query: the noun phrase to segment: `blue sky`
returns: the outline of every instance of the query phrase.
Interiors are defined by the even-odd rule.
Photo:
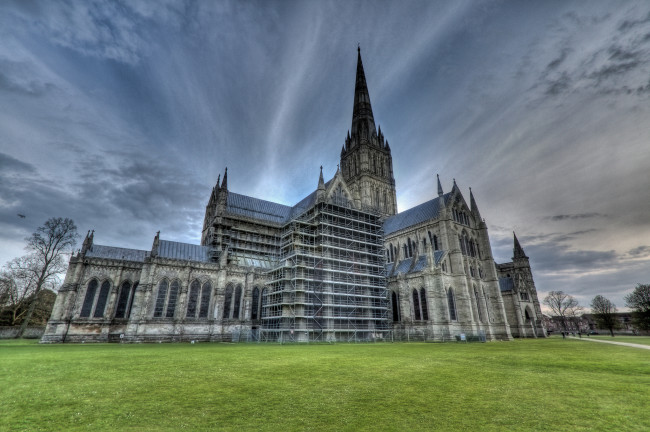
[[[357,43],[361,48],[374,114],[392,149],[399,211],[436,197],[435,178],[438,172],[447,192],[455,179],[466,196],[471,186],[489,230],[497,262],[511,259],[513,229],[530,257],[540,297],[558,288],[576,296],[585,307],[599,293],[624,306],[623,296],[638,283],[650,283],[650,3],[626,1],[555,2],[369,1],[197,1],[70,1],[2,1],[0,11],[0,264],[23,253],[24,238],[51,216],[73,217],[82,233],[94,228],[96,243],[149,250],[156,231],[165,239],[198,243],[205,205],[217,178],[227,165],[231,191],[292,205],[316,188],[320,164],[328,178],[334,174],[344,139],[351,122]]]

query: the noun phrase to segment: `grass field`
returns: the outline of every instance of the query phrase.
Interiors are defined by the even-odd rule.
[[[479,431],[650,431],[650,351],[606,344],[586,343],[576,340],[549,339],[475,344],[432,344],[314,345],[174,344],[129,345],[39,345],[32,341],[0,341],[0,431],[150,430],[310,430]]]

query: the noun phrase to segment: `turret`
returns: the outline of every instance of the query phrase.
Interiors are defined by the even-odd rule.
[[[525,254],[523,249],[520,244],[514,231],[513,232],[514,241],[513,256],[513,260],[521,259],[525,259],[528,260],[528,258]]]
[[[92,249],[94,234],[94,230],[91,231],[89,230],[86,237],[83,242],[81,250],[81,254],[84,255],[87,251]]]

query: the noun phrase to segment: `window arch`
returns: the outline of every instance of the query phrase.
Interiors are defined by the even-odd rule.
[[[231,306],[233,294],[233,289],[232,285],[229,284],[226,288],[224,299],[224,306],[223,319],[230,319]]]
[[[418,321],[422,320],[427,321],[428,319],[428,312],[427,305],[426,292],[423,287],[418,291],[417,289],[413,289],[412,294],[413,299],[414,317],[415,320]]]
[[[200,284],[198,280],[194,280],[190,285],[188,301],[187,305],[186,318],[196,318],[196,313],[198,304],[200,288]]]
[[[167,279],[163,279],[159,284],[158,294],[156,300],[153,317],[163,317],[163,313],[166,318],[174,318],[180,284],[178,280],[174,280],[170,285]]]
[[[426,321],[428,321],[429,317],[428,316],[428,310],[426,294],[424,287],[423,286],[420,290],[420,302],[422,310],[422,319]]]
[[[448,305],[449,309],[449,317],[451,321],[457,321],[456,304],[453,289],[450,287],[447,292]]]
[[[392,290],[391,295],[391,301],[392,311],[393,321],[395,322],[399,322],[401,317],[400,318],[399,298],[399,294]]]
[[[413,289],[412,294],[413,300],[414,316],[414,320],[419,321],[422,319],[421,314],[421,310],[418,291],[415,289]]]
[[[115,318],[127,318],[130,314],[130,309],[133,301],[133,297],[135,294],[135,289],[137,285],[137,281],[133,286],[128,280],[123,282],[121,286],[120,291],[118,298],[118,302],[116,307]]]
[[[88,286],[80,314],[80,317],[89,318],[89,317],[98,318],[104,317],[106,306],[111,285],[107,279],[103,282],[99,291],[97,290],[99,283],[96,279],[92,279],[88,284]]]
[[[199,311],[199,318],[207,318],[209,310],[212,288],[211,283],[208,281],[203,284],[201,295],[201,301]]]
[[[267,292],[268,292],[267,288],[263,288],[260,295],[261,296],[260,303],[260,317],[261,319],[266,317],[267,315],[266,307],[267,301]]]
[[[251,320],[258,320],[260,315],[259,310],[261,303],[260,295],[260,291],[258,287],[254,287],[252,294],[251,318]]]
[[[239,319],[240,317],[240,310],[242,293],[242,289],[241,285],[238,285],[235,291],[235,297],[233,307],[233,319]]]

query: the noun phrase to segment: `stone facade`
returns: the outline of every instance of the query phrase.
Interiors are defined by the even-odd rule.
[[[41,342],[90,342],[253,341],[451,340],[466,336],[487,340],[545,336],[539,304],[528,260],[515,237],[515,256],[512,263],[494,264],[486,223],[481,217],[471,190],[469,206],[455,182],[451,191],[445,194],[438,178],[438,197],[398,214],[391,150],[380,128],[376,128],[359,51],[351,131],[342,147],[340,168],[331,180],[324,182],[322,168],[316,190],[292,207],[228,191],[228,170],[212,190],[206,208],[200,246],[161,239],[157,233],[149,250],[137,250],[94,244],[94,232],[89,232],[79,253],[73,256]]]

